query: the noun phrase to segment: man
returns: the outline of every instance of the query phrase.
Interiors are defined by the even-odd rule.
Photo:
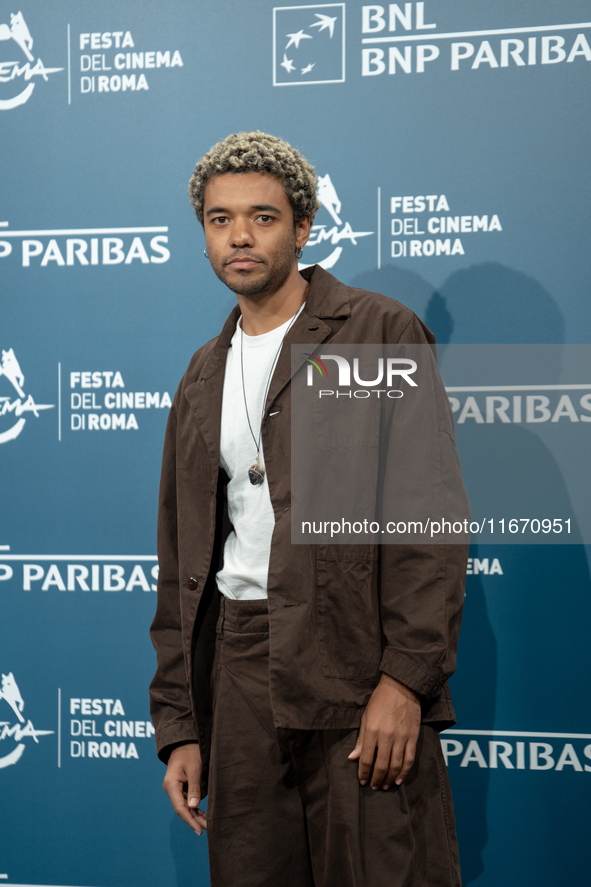
[[[208,827],[211,879],[214,887],[269,885],[361,887],[456,887],[460,880],[452,803],[437,731],[455,722],[446,680],[454,670],[467,554],[466,545],[292,545],[290,533],[290,346],[369,343],[433,344],[433,335],[410,310],[384,296],[346,287],[318,265],[298,272],[298,262],[318,206],[314,169],[288,143],[255,131],[232,135],[212,148],[195,167],[189,194],[205,233],[206,255],[217,275],[239,300],[218,337],[197,350],[175,396],[166,432],[159,504],[159,562],[158,605],[151,631],[159,662],[151,687],[151,705],[159,757],[168,765],[164,785],[176,812],[199,834]],[[453,424],[446,400],[440,432],[453,442]],[[209,776],[208,814],[198,804],[208,791]]]

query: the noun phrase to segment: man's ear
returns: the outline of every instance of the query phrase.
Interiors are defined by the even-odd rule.
[[[311,217],[308,215],[299,220],[295,225],[296,237],[296,244],[298,249],[305,246],[310,236],[311,228]]]

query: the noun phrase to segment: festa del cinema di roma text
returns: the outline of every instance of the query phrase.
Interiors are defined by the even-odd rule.
[[[70,758],[106,758],[138,759],[139,755],[136,742],[129,739],[151,738],[155,732],[150,720],[133,720],[125,719],[125,713],[121,700],[112,698],[98,699],[71,697],[70,702],[70,737],[77,737],[70,740]]]
[[[70,404],[72,411],[70,418],[70,426],[72,431],[99,430],[138,430],[138,423],[134,412],[122,412],[128,410],[162,409],[171,407],[171,399],[168,392],[130,392],[119,390],[125,387],[121,371],[75,371],[70,373]]]
[[[183,67],[183,61],[179,50],[139,50],[134,41],[130,31],[79,33],[80,65],[80,90],[81,94],[98,93],[136,92],[150,89],[145,71]]]

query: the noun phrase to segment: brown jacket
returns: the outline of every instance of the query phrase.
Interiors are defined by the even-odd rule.
[[[424,721],[450,727],[455,719],[446,680],[453,674],[463,601],[467,550],[466,545],[292,545],[290,531],[290,344],[434,343],[434,336],[408,308],[385,296],[345,286],[318,265],[301,272],[310,283],[306,305],[287,335],[268,392],[262,431],[266,470],[275,518],[268,577],[270,628],[270,690],[276,726],[303,729],[356,728],[382,670],[409,687],[421,697]],[[150,635],[157,652],[157,670],[150,687],[151,711],[159,756],[166,761],[172,745],[197,739],[201,745],[204,788],[206,792],[211,717],[210,678],[218,603],[215,581],[228,528],[224,486],[219,467],[222,394],[227,350],[240,313],[236,305],[218,337],[205,344],[194,355],[176,393],[168,421],[164,446],[158,516],[159,597]],[[453,441],[453,420],[448,409],[446,433]]]

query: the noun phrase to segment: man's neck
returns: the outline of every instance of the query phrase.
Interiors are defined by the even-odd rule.
[[[257,336],[277,328],[293,317],[306,299],[309,286],[306,280],[300,275],[295,264],[294,268],[281,288],[272,294],[262,296],[254,299],[238,294],[237,298],[242,314],[241,323],[244,333],[251,336]]]

